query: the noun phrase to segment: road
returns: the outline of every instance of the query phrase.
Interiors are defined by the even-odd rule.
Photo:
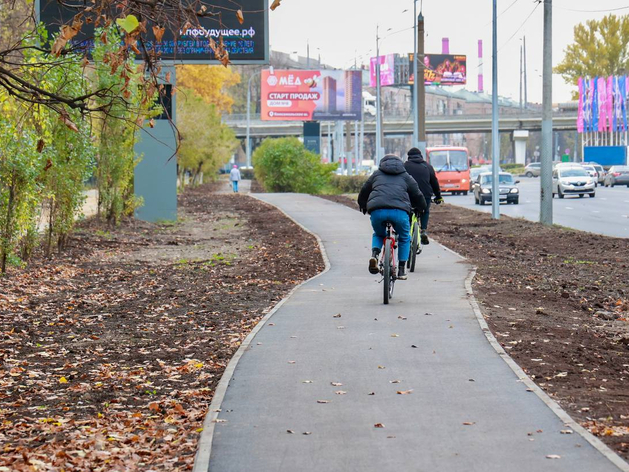
[[[576,229],[614,237],[629,238],[629,188],[625,187],[606,188],[600,185],[596,190],[596,198],[570,196],[563,199],[554,198],[554,223],[560,225]],[[540,199],[540,178],[517,177],[520,182],[520,205],[501,205],[501,213],[513,217],[520,217],[533,221],[539,221]],[[446,194],[445,198],[448,203],[480,211],[491,212],[491,203],[485,206],[475,205],[473,194],[466,196],[450,196]]]
[[[420,256],[418,271],[397,285],[391,305],[382,305],[382,287],[367,270],[371,230],[368,218],[344,206],[308,195],[262,194],[258,198],[275,205],[320,237],[330,261],[330,270],[300,287],[270,318],[243,351],[221,403],[212,406],[216,420],[203,431],[202,443],[213,445],[200,450],[194,471],[232,472],[329,472],[436,471],[521,472],[537,470],[563,472],[602,472],[620,470],[579,434],[561,434],[567,427],[536,394],[532,394],[489,343],[470,304],[464,282],[471,268],[458,257],[433,241]]]

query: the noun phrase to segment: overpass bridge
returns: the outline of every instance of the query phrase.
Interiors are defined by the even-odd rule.
[[[426,117],[426,129],[428,134],[481,133],[490,133],[492,124],[491,115],[438,115]],[[271,137],[298,136],[303,135],[303,122],[297,121],[262,121],[259,115],[251,115],[250,133],[251,139]],[[542,113],[528,113],[500,115],[499,126],[500,132],[512,132],[516,130],[541,131],[542,123]],[[407,116],[386,116],[384,123],[384,133],[392,135],[406,134],[411,135],[413,131],[412,115]],[[576,112],[556,112],[553,117],[553,131],[576,131],[577,117]],[[246,115],[225,115],[224,122],[234,130],[238,138],[246,138],[247,122]],[[368,117],[365,121],[365,134],[375,134],[376,126],[374,117]],[[327,127],[322,125],[322,134],[327,136]]]

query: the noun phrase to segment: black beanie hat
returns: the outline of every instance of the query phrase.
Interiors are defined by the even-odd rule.
[[[411,148],[408,152],[408,156],[419,156],[423,157],[421,151],[417,148]]]

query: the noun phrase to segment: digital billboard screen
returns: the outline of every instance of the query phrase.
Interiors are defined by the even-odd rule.
[[[362,99],[362,71],[358,70],[345,71],[339,70],[316,70],[312,71],[294,70],[263,70],[261,76],[262,87],[261,92],[261,120],[282,121],[337,121],[341,120],[356,121],[361,119]]]
[[[466,55],[438,54],[426,54],[424,57],[424,80],[426,85],[466,85],[467,72],[466,59]],[[413,65],[413,54],[409,54],[409,66],[411,70],[409,84],[414,82],[412,71]]]
[[[232,64],[268,64],[268,0],[213,0],[206,5],[207,12],[221,14],[217,17],[205,17],[199,19],[199,24],[192,26],[183,21],[179,28],[173,31],[167,28],[159,43],[152,34],[153,26],[166,26],[147,24],[146,45],[148,51],[154,50],[161,54],[162,60],[175,60],[190,64],[199,63],[208,64],[219,63],[210,45],[211,39],[218,43],[221,37]],[[50,37],[59,33],[61,25],[71,22],[78,10],[63,6],[58,0],[38,0],[39,19],[45,25]],[[71,40],[70,44],[81,52],[89,53],[93,47],[94,23],[84,22],[80,33]],[[241,24],[236,13],[238,6],[242,9],[244,20]]]

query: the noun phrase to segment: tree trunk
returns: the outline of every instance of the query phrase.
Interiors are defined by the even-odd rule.
[[[4,231],[4,241],[2,245],[2,257],[0,267],[0,274],[6,274],[6,266],[8,255],[9,248],[10,244],[9,244],[11,233],[11,221],[12,217],[14,200],[15,196],[15,174],[14,172],[13,177],[11,184],[9,188],[9,199],[7,207],[7,212],[6,223]]]

